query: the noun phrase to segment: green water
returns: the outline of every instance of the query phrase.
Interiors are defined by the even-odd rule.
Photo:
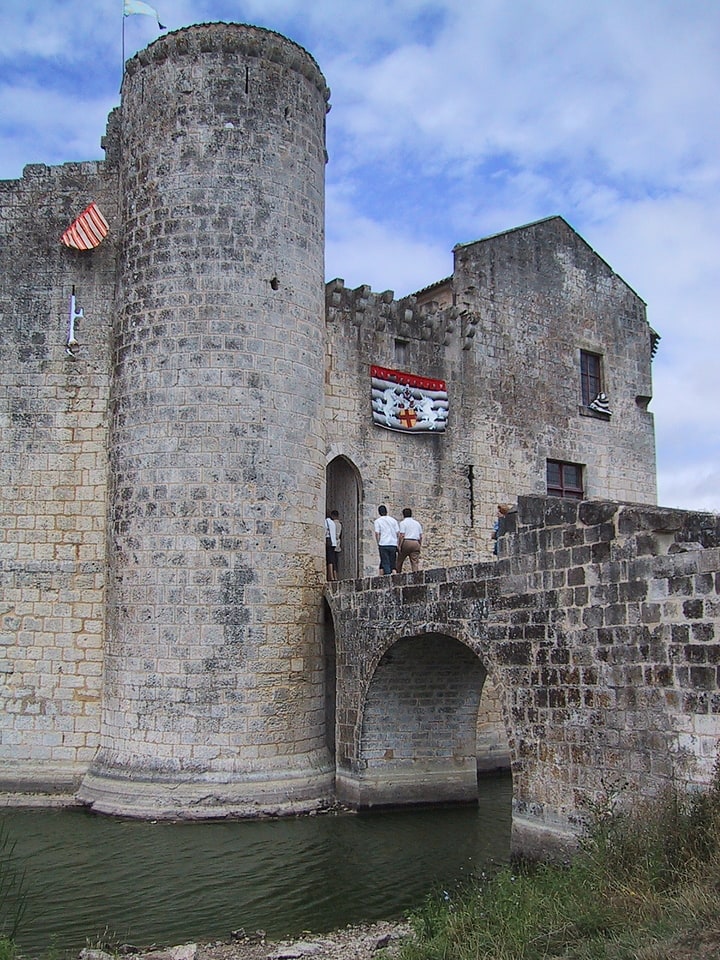
[[[506,861],[509,857],[511,782],[509,775],[481,779],[478,805],[307,817],[283,820],[198,823],[137,822],[92,815],[80,810],[7,810],[0,817],[15,844],[14,858],[26,870],[27,912],[17,940],[25,955],[78,949],[103,937],[117,943],[169,945],[194,940],[227,939],[233,929],[264,930],[270,938],[294,937],[305,931],[320,933],[349,923],[399,917],[420,903],[429,891],[449,887],[492,862]]]

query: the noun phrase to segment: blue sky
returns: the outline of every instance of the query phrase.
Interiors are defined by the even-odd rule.
[[[158,0],[152,4],[169,30],[217,19],[253,23],[279,31],[304,46],[317,60],[332,90],[328,132],[326,276],[402,296],[452,273],[452,246],[554,214],[562,215],[648,304],[648,321],[663,336],[654,365],[654,400],[658,458],[658,498],[661,505],[720,511],[720,430],[715,389],[718,378],[717,321],[720,287],[720,4],[715,0],[380,0]],[[3,0],[0,10],[0,179],[20,178],[24,164],[101,159],[100,141],[110,109],[118,103],[122,66],[123,24],[126,57],[155,39],[160,32],[150,16],[122,17],[122,0]]]

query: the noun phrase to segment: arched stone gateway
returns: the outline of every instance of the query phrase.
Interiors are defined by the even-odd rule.
[[[362,486],[359,472],[352,462],[345,456],[337,456],[328,463],[326,474],[326,511],[338,510],[342,526],[342,546],[338,559],[338,569],[339,579],[354,579],[358,577],[362,566],[362,558],[360,554],[360,546],[362,542],[360,523],[360,510],[362,498]]]
[[[585,502],[524,496],[507,521],[497,561],[329,585],[325,593],[333,618],[336,659],[336,789],[339,800],[357,806],[469,799],[474,788],[474,761],[470,758],[473,724],[486,676],[490,676],[502,700],[513,779],[513,852],[530,857],[562,852],[575,844],[587,806],[607,789],[626,784],[626,797],[651,796],[669,781],[695,787],[710,783],[720,738],[720,517],[606,502]]]

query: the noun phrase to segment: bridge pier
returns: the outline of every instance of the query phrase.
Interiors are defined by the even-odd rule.
[[[341,803],[357,809],[365,809],[378,806],[420,805],[430,803],[465,803],[476,802],[478,794],[476,762],[474,758],[466,758],[461,764],[450,760],[385,762],[381,767],[369,768],[354,771],[340,770],[336,772],[336,794]]]

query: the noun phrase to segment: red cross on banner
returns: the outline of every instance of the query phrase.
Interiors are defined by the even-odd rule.
[[[404,426],[409,429],[413,427],[417,420],[417,416],[416,411],[410,408],[401,409],[398,414],[398,418],[403,425]]]

